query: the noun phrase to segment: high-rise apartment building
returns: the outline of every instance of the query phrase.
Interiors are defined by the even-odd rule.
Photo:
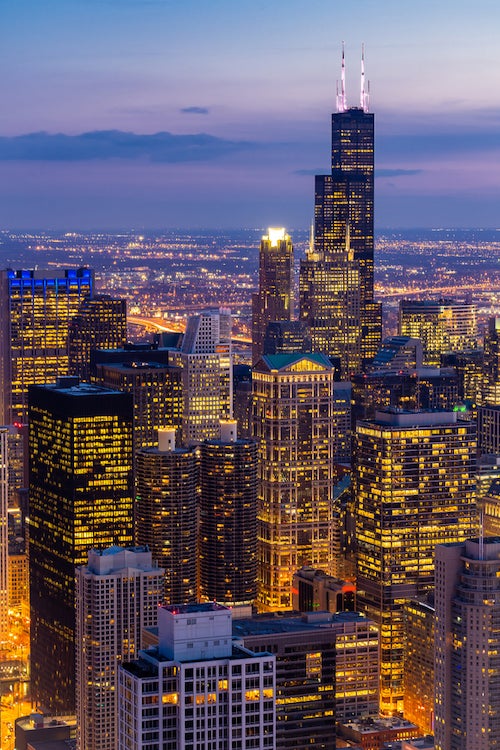
[[[499,536],[468,540],[460,544],[440,544],[436,549],[436,576],[435,599],[436,620],[435,633],[435,750],[489,750],[500,746],[500,542]]]
[[[257,594],[257,446],[254,440],[237,438],[235,421],[221,422],[220,440],[205,441],[200,447],[199,554],[200,598],[233,607],[252,604]]]
[[[31,684],[33,699],[41,706],[56,712],[74,712],[75,634],[75,566],[86,564],[88,550],[93,547],[129,546],[133,539],[132,498],[132,399],[130,395],[88,384],[80,384],[77,377],[66,377],[51,385],[29,387],[29,405],[30,503],[28,528],[30,568],[31,632]]]
[[[477,309],[475,304],[457,302],[452,300],[441,299],[436,301],[430,300],[401,300],[399,310],[399,335],[412,337],[420,339],[422,343],[424,364],[440,366],[442,355],[448,352],[456,352],[478,348]]]
[[[164,570],[165,599],[169,603],[179,602],[183,603],[195,601],[197,592],[197,558],[198,460],[195,448],[177,448],[174,428],[158,432],[158,447],[144,448],[136,453],[136,484],[135,529],[137,543],[148,546],[154,559]]]
[[[99,295],[84,301],[77,315],[70,321],[69,332],[69,374],[78,376],[82,382],[90,382],[91,370],[90,353],[96,349],[114,349],[123,347],[127,340],[126,300],[122,299],[116,299],[106,295]]]
[[[292,240],[283,228],[270,228],[267,235],[261,239],[259,258],[259,291],[252,295],[252,361],[256,362],[264,352],[264,340],[268,323],[280,321],[291,321],[293,317],[294,261]]]
[[[319,567],[330,573],[334,572],[333,548],[334,522],[332,510],[335,440],[333,379],[334,371],[329,359],[323,354],[283,354],[263,356],[253,369],[253,427],[258,446],[259,487],[258,492],[258,528],[259,582],[258,605],[261,610],[272,611],[290,608],[292,578],[295,571],[304,565]]]
[[[314,239],[306,258],[301,264],[300,277],[300,318],[310,327],[313,350],[340,356],[342,365],[342,377],[347,379],[351,372],[357,371],[373,358],[379,346],[381,337],[381,307],[374,300],[373,269],[374,259],[374,115],[368,111],[368,97],[362,87],[360,107],[347,107],[344,85],[337,102],[337,112],[332,115],[332,147],[331,174],[315,176],[315,191]],[[345,75],[343,60],[342,81]]]
[[[188,320],[180,354],[180,362],[182,366],[183,402],[183,425],[182,432],[184,445],[200,444],[203,440],[218,438],[220,419],[232,419],[232,359],[231,336],[232,325],[230,311],[224,307],[219,310],[212,310],[192,316]]]
[[[136,658],[142,646],[142,628],[156,627],[158,607],[163,601],[163,570],[156,566],[147,547],[112,548],[89,551],[87,565],[76,568],[76,695],[78,726],[77,743],[78,750],[116,750],[118,737],[117,711],[118,665]]]
[[[159,646],[142,651],[138,660],[125,664],[120,668],[118,708],[119,732],[117,750],[216,750],[275,749],[275,657],[269,653],[256,654],[233,640],[231,610],[215,603],[160,607],[158,611]]]
[[[27,270],[5,270],[0,272],[0,424],[26,423],[27,419],[27,397],[29,385],[54,382],[58,376],[69,374],[69,358],[68,341],[70,322],[78,313],[82,304],[93,295],[93,272],[87,268],[51,271]]]
[[[8,428],[0,428],[0,643],[5,643],[8,639],[8,630],[9,584],[8,567],[9,557],[8,553],[9,549],[8,540],[8,509],[9,487],[8,450],[8,444],[9,432]]]
[[[418,598],[431,590],[434,584],[434,550],[437,543],[463,541],[477,530],[477,521],[474,486],[476,449],[475,428],[472,422],[458,420],[456,412],[408,412],[387,409],[376,413],[374,421],[358,421],[356,433],[355,464],[353,474],[354,490],[358,601],[359,608],[379,625],[381,641],[381,711],[386,714],[403,711],[404,618],[403,605],[406,600]]]

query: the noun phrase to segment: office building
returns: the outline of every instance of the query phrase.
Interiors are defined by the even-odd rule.
[[[87,268],[65,270],[5,270],[0,272],[0,424],[26,423],[28,385],[54,382],[58,376],[69,374],[69,360],[68,341],[70,322],[78,313],[83,302],[93,296],[93,272]]]
[[[487,399],[485,392],[484,359],[484,353],[482,349],[471,349],[467,351],[445,353],[441,358],[442,366],[447,368],[452,367],[458,375],[460,401],[465,403],[469,411],[475,416],[475,409],[476,405],[484,403]]]
[[[261,239],[259,258],[259,291],[252,295],[252,361],[256,362],[264,352],[264,340],[268,323],[278,321],[291,321],[293,317],[294,262],[293,247],[291,239],[284,228],[270,228],[267,235]]]
[[[158,608],[163,599],[163,570],[156,566],[147,547],[112,547],[102,550],[89,550],[87,565],[76,568],[76,686],[78,737],[77,747],[81,750],[117,750],[117,673],[119,664],[136,659],[143,645],[141,640],[143,627],[157,627]]]
[[[315,210],[313,243],[300,269],[300,317],[310,328],[313,350],[341,357],[341,378],[349,379],[350,373],[359,371],[374,357],[380,345],[381,333],[381,306],[374,301],[373,270],[374,246],[373,234],[374,184],[374,115],[368,111],[368,101],[363,82],[360,107],[347,107],[344,84],[337,102],[337,112],[332,115],[332,154],[330,174],[315,176]],[[346,73],[342,59],[342,82]]]
[[[215,603],[160,607],[158,613],[159,645],[142,652],[137,661],[124,664],[120,669],[118,709],[119,729],[118,750],[145,750],[150,747],[165,750],[213,750],[220,747],[229,750],[242,750],[275,748],[275,657],[269,653],[257,654],[233,640],[231,610]]]
[[[0,428],[0,643],[4,643],[8,640],[9,622],[8,614],[9,600],[9,588],[8,565],[9,560],[8,549],[8,507],[9,485],[8,454],[8,440],[9,430],[6,428]]]
[[[434,673],[435,669],[434,648],[434,634],[435,612],[431,595],[431,600],[422,601],[414,600],[407,601],[404,605],[405,637],[404,670],[404,714],[405,718],[417,725],[423,734],[432,734],[434,730]]]
[[[334,613],[342,611],[354,611],[356,607],[356,585],[352,582],[339,579],[315,568],[304,566],[294,573],[292,587],[292,609],[301,612],[329,612]]]
[[[182,432],[184,445],[200,444],[203,440],[218,439],[220,419],[232,419],[232,382],[231,315],[228,309],[222,308],[218,310],[212,310],[193,316],[188,319],[180,355],[182,370],[183,400],[183,423]]]
[[[199,551],[200,597],[202,601],[216,601],[227,606],[235,607],[252,604],[256,598],[257,588],[257,444],[251,439],[237,439],[236,421],[221,422],[220,440],[205,441],[200,447]]]
[[[356,433],[356,461],[353,473],[358,603],[359,608],[380,627],[381,645],[381,713],[389,714],[403,711],[404,618],[403,607],[405,601],[423,596],[434,587],[434,549],[437,543],[463,541],[477,530],[477,516],[475,500],[475,470],[476,444],[474,423],[457,419],[457,412],[408,412],[387,409],[376,413],[374,420],[358,422]]]
[[[130,546],[133,538],[132,499],[132,399],[130,395],[89,384],[80,384],[77,377],[66,377],[51,385],[29,386],[29,403],[30,505],[28,526],[30,563],[31,643],[31,685],[33,701],[53,712],[74,711],[75,637],[75,566],[86,564],[88,550],[93,547]]]
[[[251,421],[252,417],[252,371],[250,365],[239,364],[233,365],[233,417],[237,424],[238,436],[246,438],[251,437],[252,431]]]
[[[435,730],[436,750],[488,750],[500,746],[499,698],[500,692],[500,537],[487,537],[454,544],[441,544],[436,548],[435,627]]]
[[[92,350],[121,348],[126,344],[127,336],[126,301],[122,299],[116,299],[106,295],[99,295],[89,299],[85,299],[81,306],[77,315],[70,320],[68,341],[69,353],[69,374],[78,376],[82,382],[89,382],[91,378],[91,364],[90,355]]]
[[[461,404],[461,391],[459,378],[454,368],[435,368],[426,366],[411,370],[389,370],[381,369],[372,371],[365,375],[355,375],[352,379],[352,408],[353,424],[360,419],[373,419],[376,411],[384,408],[391,407],[407,410],[453,410]]]
[[[263,346],[263,354],[299,353],[311,352],[311,339],[307,328],[303,321],[294,320],[296,321],[287,321],[271,322],[267,324]]]
[[[305,564],[321,568],[328,573],[334,573],[333,545],[334,535],[334,520],[331,507],[335,480],[334,467],[334,426],[333,368],[325,354],[282,354],[263,356],[253,369],[253,427],[258,446],[259,487],[258,492],[258,579],[259,583],[258,606],[262,611],[274,611],[290,608],[293,573]]]
[[[477,410],[478,438],[478,455],[482,457],[489,456],[500,456],[500,405],[487,404],[480,406]]]
[[[356,716],[377,713],[379,697],[379,635],[375,624],[358,612],[340,612],[334,615],[324,612],[301,614],[285,612],[254,616],[250,619],[233,619],[233,634],[242,639],[244,645],[255,652],[268,651],[276,655],[276,694],[277,700],[276,749],[319,747],[327,749],[335,747],[335,723]]]
[[[423,363],[423,350],[421,340],[405,336],[393,336],[384,340],[379,350],[375,356],[371,364],[370,369],[375,371],[380,369],[396,371],[405,370],[413,370],[422,367]]]
[[[164,569],[165,600],[170,603],[177,602],[191,602],[196,599],[197,587],[197,521],[198,461],[195,449],[177,448],[174,428],[158,432],[158,447],[140,449],[136,455],[136,491],[135,522],[136,540],[138,544],[147,545],[151,551],[153,559]]]
[[[174,427],[179,441],[181,436],[183,402],[182,379],[182,369],[172,364],[152,362],[139,358],[134,361],[109,364],[100,364],[97,368],[99,383],[105,387],[131,393],[133,398],[133,422],[134,452],[142,448],[156,446],[157,442],[158,430]]]
[[[492,404],[500,404],[500,317],[489,318],[487,327],[484,337],[484,362],[483,369],[485,380],[483,399]]]
[[[40,748],[44,750],[61,750],[61,748],[75,747],[76,735],[76,719],[74,715],[67,716],[57,715],[45,715],[39,712],[35,712],[27,716],[18,718],[15,722],[15,750],[30,750]]]
[[[335,440],[334,459],[336,463],[350,466],[352,458],[352,384],[348,381],[335,381],[333,386],[334,406]]]
[[[385,748],[402,750],[405,746],[405,740],[409,740],[417,736],[419,727],[402,717],[386,717],[375,715],[373,716],[364,716],[341,723],[337,727],[339,736],[350,741],[350,745],[365,750],[378,750]]]
[[[286,750],[291,747],[303,750],[311,746],[320,747],[324,750],[335,750],[335,675],[336,635],[330,627],[322,627],[311,618],[298,616],[286,611],[282,614],[268,614],[246,619],[233,619],[233,636],[241,640],[245,647],[256,653],[271,652],[276,660],[276,750]]]
[[[399,335],[412,337],[420,339],[422,343],[424,364],[440,366],[442,355],[448,352],[457,352],[478,348],[477,309],[475,304],[463,303],[445,299],[435,301],[429,300],[401,300],[399,310]]]
[[[151,342],[127,343],[122,348],[100,349],[91,350],[90,361],[91,359],[91,381],[102,385],[102,376],[100,370],[100,366],[115,364],[119,365],[124,364],[131,364],[135,362],[153,362],[167,365],[172,363],[178,353],[178,348],[174,347],[160,347],[156,341]],[[176,334],[175,341],[182,339],[182,334]]]

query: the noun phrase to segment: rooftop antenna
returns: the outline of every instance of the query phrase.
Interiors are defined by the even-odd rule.
[[[341,91],[339,95],[338,90],[338,82],[337,85],[337,112],[345,112],[347,108],[346,103],[345,75],[345,61],[344,40],[342,43],[342,56],[341,79]]]
[[[310,228],[309,247],[310,253],[314,253],[314,224],[315,223],[311,222]]]
[[[361,81],[360,104],[361,108],[364,112],[368,112],[369,108],[369,81],[365,87],[365,73],[364,50],[364,43],[362,44],[361,67]]]

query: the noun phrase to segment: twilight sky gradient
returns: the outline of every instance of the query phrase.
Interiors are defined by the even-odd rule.
[[[376,114],[376,222],[379,227],[500,227],[500,2],[494,0],[253,0],[4,0],[0,5],[0,228],[228,228],[284,225],[291,229],[307,227],[313,212],[313,174],[329,170],[330,114],[334,108],[342,38],[346,44],[348,105],[355,106],[359,100],[359,64],[361,43],[365,41],[367,77],[371,80],[371,108]]]

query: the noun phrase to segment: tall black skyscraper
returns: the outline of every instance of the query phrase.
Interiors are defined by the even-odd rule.
[[[75,636],[75,565],[85,565],[90,547],[131,546],[133,537],[132,498],[132,395],[89,384],[80,384],[77,377],[65,377],[50,385],[29,386],[29,451],[30,457],[29,528],[32,698],[41,706],[55,713],[74,712]]]
[[[374,299],[374,115],[368,112],[368,97],[365,90],[363,61],[360,107],[347,107],[345,92],[345,69],[343,55],[341,92],[337,99],[337,112],[332,115],[332,145],[331,174],[315,176],[315,191],[314,240],[305,260],[301,262],[300,283],[300,317],[310,327],[313,351],[323,351],[329,355],[340,355],[343,377],[360,369],[376,354],[381,339],[381,309]]]

